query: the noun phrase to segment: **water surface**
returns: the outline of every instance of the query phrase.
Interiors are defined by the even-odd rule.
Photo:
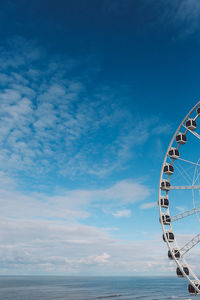
[[[45,300],[84,300],[97,299],[101,300],[106,299],[121,300],[142,299],[146,300],[179,299],[191,299],[198,300],[200,297],[191,296],[187,291],[187,283],[184,279],[180,279],[171,277],[85,277],[45,276],[0,276],[0,299],[5,300],[34,300],[38,299]]]

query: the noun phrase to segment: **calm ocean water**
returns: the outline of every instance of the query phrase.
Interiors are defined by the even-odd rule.
[[[65,277],[35,276],[11,276],[13,277],[0,276],[0,300],[34,300],[39,299],[44,300],[52,300],[56,299],[65,300],[91,300],[89,299],[98,300],[109,299],[124,300],[139,299],[150,300],[173,299],[200,299],[200,297],[190,296],[187,291],[187,283],[185,280],[171,277]]]

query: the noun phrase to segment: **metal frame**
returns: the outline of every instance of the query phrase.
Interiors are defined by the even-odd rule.
[[[168,158],[171,159],[170,165],[174,165],[175,158],[169,158],[168,153],[171,148],[173,143],[177,143],[177,149],[185,145],[178,143],[176,141],[176,137],[182,127],[186,129],[184,133],[185,135],[189,132],[193,134],[198,138],[200,137],[197,133],[185,127],[185,122],[190,116],[199,105],[200,107],[200,100],[189,112],[185,117],[177,129],[169,145],[164,158],[161,170],[159,185],[159,199],[158,203],[159,207],[160,222],[162,227],[164,238],[165,236],[166,243],[177,266],[182,272],[183,275],[193,287],[198,295],[200,292],[200,287],[195,285],[196,283],[200,284],[200,281],[192,270],[191,268],[184,258],[184,254],[192,248],[198,243],[200,242],[200,234],[193,238],[190,242],[186,243],[184,247],[180,248],[176,240],[175,233],[173,242],[169,242],[166,234],[168,231],[173,232],[172,224],[167,225],[163,223],[162,214],[166,214],[170,217],[170,212],[169,208],[162,208],[160,201],[161,197],[166,196],[169,198],[169,194],[171,190],[178,189],[200,189],[200,185],[184,186],[172,186],[167,190],[163,191],[161,188],[161,182],[165,179],[163,170]],[[199,207],[182,213],[173,217],[171,217],[171,221],[174,221],[193,214],[199,212]],[[180,258],[177,259],[174,252],[172,250],[173,248],[177,249],[180,253]],[[183,270],[183,266],[189,268],[189,276]],[[192,164],[199,166],[198,164],[179,158],[179,159]],[[200,116],[197,114],[194,119],[195,120]],[[168,175],[168,180],[170,183],[170,175]]]

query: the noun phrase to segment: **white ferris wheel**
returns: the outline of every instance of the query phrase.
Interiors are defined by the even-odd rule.
[[[200,142],[200,102],[198,102],[185,117],[176,131],[169,145],[163,162],[160,176],[159,191],[159,199],[158,203],[159,207],[160,221],[163,232],[163,241],[168,245],[168,258],[177,264],[176,273],[178,277],[184,277],[189,281],[188,290],[190,294],[200,294],[200,281],[196,274],[196,262],[193,258],[200,254],[200,233],[198,233],[200,217]]]

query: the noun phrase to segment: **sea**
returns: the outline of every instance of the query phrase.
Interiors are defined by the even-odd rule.
[[[200,298],[200,296],[192,296],[188,293],[186,280],[173,277],[120,277],[116,276],[110,277],[90,277],[42,276],[0,276],[0,300],[65,300],[93,300],[97,299],[101,300],[105,299],[122,300],[140,299],[149,300],[176,299],[196,300]]]

